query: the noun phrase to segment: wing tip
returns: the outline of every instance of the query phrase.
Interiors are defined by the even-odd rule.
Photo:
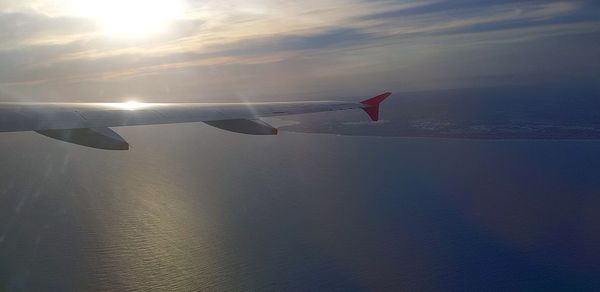
[[[361,103],[370,106],[377,106],[392,94],[391,92],[386,92],[384,93],[371,98],[361,101]]]
[[[382,102],[392,94],[391,92],[386,92],[384,93],[379,95],[360,102],[364,105],[363,110],[368,114],[372,121],[378,121],[379,119],[379,106],[381,102]]]

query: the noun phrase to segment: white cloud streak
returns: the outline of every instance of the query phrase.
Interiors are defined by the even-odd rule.
[[[129,79],[132,83],[164,75],[162,82],[180,84],[171,79],[174,75],[190,77],[219,71],[228,72],[231,76],[216,74],[225,79],[216,83],[239,82],[247,67],[256,68],[255,74],[266,77],[283,76],[282,70],[295,71],[301,63],[308,64],[292,83],[310,83],[321,78],[344,79],[349,85],[359,76],[408,69],[412,70],[429,58],[451,58],[462,51],[485,47],[489,50],[516,43],[534,43],[544,38],[600,33],[600,20],[576,17],[583,11],[585,2],[573,1],[540,2],[536,1],[501,2],[495,5],[459,6],[455,9],[441,9],[454,3],[439,0],[425,1],[323,1],[309,0],[301,2],[268,0],[188,1],[185,15],[170,25],[165,32],[142,39],[112,38],[104,34],[94,20],[83,18],[72,7],[70,0],[54,1],[21,1],[3,0],[0,4],[0,22],[5,24],[0,33],[0,65],[0,90],[16,90],[34,86],[66,89],[76,83],[126,86]],[[259,87],[269,82],[258,80],[255,86]],[[504,61],[510,63],[509,56]]]

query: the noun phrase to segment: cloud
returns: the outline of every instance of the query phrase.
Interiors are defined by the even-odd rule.
[[[57,4],[39,1],[24,5],[14,2],[4,2],[0,7],[0,67],[0,91],[12,90],[17,94],[52,89],[66,94],[74,87],[137,89],[144,82],[157,82],[171,88],[196,80],[199,75],[215,84],[241,90],[261,92],[260,87],[281,89],[272,79],[286,79],[280,83],[298,90],[305,87],[327,90],[327,86],[364,86],[367,79],[378,86],[417,86],[430,87],[440,83],[448,86],[457,80],[489,75],[504,76],[519,74],[544,74],[575,62],[588,69],[598,65],[594,60],[582,65],[580,54],[592,59],[600,47],[598,43],[588,43],[587,39],[600,37],[600,19],[589,10],[596,5],[593,1],[504,1],[491,4],[487,1],[464,0],[400,1],[323,1],[309,0],[305,3],[285,2],[272,0],[232,1],[197,1],[188,3],[189,10],[185,17],[174,22],[165,33],[142,39],[111,38],[103,34],[93,21],[71,14]],[[557,46],[555,51],[544,46],[552,39],[569,39],[570,44]],[[544,53],[535,57],[544,61],[529,61],[522,55],[536,49]],[[551,59],[559,49],[566,55],[560,60]],[[443,66],[461,59],[467,66]],[[469,58],[481,59],[483,66],[470,62]],[[550,62],[547,69],[538,68],[542,62]],[[186,90],[194,91],[193,85],[185,85]],[[491,58],[498,58],[494,66],[490,63]],[[390,76],[389,72],[406,76]],[[578,55],[568,55],[570,49]],[[333,80],[325,85],[324,79]],[[255,74],[249,78],[243,74]]]

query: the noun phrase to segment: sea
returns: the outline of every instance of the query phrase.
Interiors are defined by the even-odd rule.
[[[482,140],[398,137],[367,137],[283,132],[273,137],[239,135],[199,124],[128,127],[115,129],[132,145],[131,151],[103,151],[56,141],[31,132],[0,134],[0,291],[384,291],[525,290],[600,290],[600,140]]]

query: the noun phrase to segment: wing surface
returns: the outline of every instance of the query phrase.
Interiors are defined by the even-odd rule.
[[[0,103],[0,132],[35,131],[43,135],[68,142],[103,149],[125,149],[130,146],[119,136],[108,128],[112,127],[142,125],[199,122],[204,122],[212,126],[225,130],[240,133],[258,135],[276,135],[278,130],[259,119],[263,117],[269,117],[357,109],[363,109],[375,122],[379,117],[379,104],[392,93],[386,93],[360,102],[326,101],[250,103],[83,103]]]
[[[290,102],[222,104],[192,103],[67,103],[0,103],[0,132],[30,131],[84,128],[96,128],[141,125],[217,121],[247,119],[252,120],[256,118],[309,113],[355,109],[364,107],[364,104],[344,102],[325,101],[321,102]]]

